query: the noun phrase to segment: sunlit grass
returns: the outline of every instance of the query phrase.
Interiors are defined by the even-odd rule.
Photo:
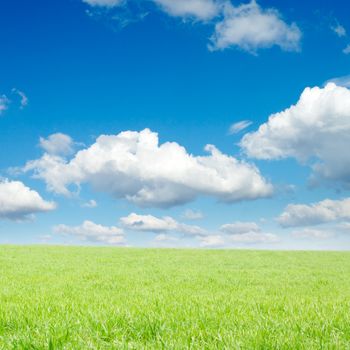
[[[177,250],[34,246],[20,247],[0,245],[0,349],[350,349],[350,253],[340,252],[302,252]]]

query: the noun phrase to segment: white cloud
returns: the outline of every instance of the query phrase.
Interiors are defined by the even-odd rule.
[[[14,88],[13,87],[12,92],[16,94],[20,97],[20,108],[22,109],[27,106],[29,102],[28,98],[25,94],[25,93],[21,91],[16,88]]]
[[[311,239],[325,239],[330,238],[334,236],[334,233],[329,231],[305,228],[305,229],[299,231],[295,231],[291,233],[292,237],[296,238]]]
[[[229,224],[225,224],[220,227],[220,231],[221,231],[227,234],[242,234],[252,232],[260,232],[261,230],[259,226],[254,222],[243,222],[237,221],[237,222]]]
[[[266,123],[262,124],[256,132],[246,134],[241,141],[241,145],[248,156],[260,159],[278,159],[293,157],[303,163],[309,160],[313,161],[312,166],[314,173],[313,179],[330,180],[341,183],[345,187],[350,187],[350,153],[346,151],[350,143],[350,91],[346,88],[337,86],[333,83],[329,83],[323,88],[305,88],[298,102],[282,112],[271,115]]]
[[[137,231],[154,232],[165,232],[174,231],[186,234],[195,235],[201,235],[205,234],[205,230],[204,230],[198,226],[192,225],[183,224],[178,222],[171,217],[167,216],[160,218],[150,215],[139,215],[135,213],[131,213],[126,217],[122,217],[120,220],[121,223],[125,228]]]
[[[225,241],[223,237],[219,235],[207,235],[209,236],[204,236],[199,238],[200,240],[200,246],[203,247],[220,247],[225,245]]]
[[[201,211],[189,209],[187,209],[182,215],[183,218],[187,220],[198,220],[203,218],[204,217]]]
[[[123,2],[124,4],[124,0],[83,0],[84,3],[86,3],[91,6],[104,7],[111,8],[122,4]]]
[[[346,30],[343,26],[338,23],[335,24],[337,25],[331,26],[331,30],[333,31],[340,37],[346,36]]]
[[[0,95],[0,115],[5,111],[8,109],[9,102],[10,102],[6,95]]]
[[[62,224],[58,225],[53,228],[53,232],[57,234],[69,235],[77,238],[84,241],[99,242],[110,244],[114,244],[119,245],[125,243],[124,232],[122,229],[114,226],[103,226],[99,224],[95,224],[93,221],[86,220],[79,226],[69,226]]]
[[[273,243],[279,241],[279,239],[277,235],[270,233],[266,233],[262,231],[258,224],[254,222],[242,222],[238,221],[230,224],[225,224],[220,227],[220,231],[226,234],[227,240],[232,243],[252,244],[265,243]]]
[[[314,225],[331,222],[342,219],[350,219],[350,197],[342,200],[333,200],[327,199],[310,205],[302,204],[289,204],[281,215],[276,220],[284,227],[290,227]]]
[[[117,0],[81,0],[93,7],[100,7],[108,9],[117,8],[123,8],[129,4],[136,4],[140,9],[141,14],[136,14],[134,18],[144,18],[148,13],[149,9],[147,3],[153,3],[162,11],[168,15],[174,17],[178,17],[184,20],[188,19],[203,22],[208,25],[209,20],[216,24],[214,33],[211,37],[208,47],[211,51],[218,50],[223,50],[230,47],[238,47],[243,50],[254,53],[261,48],[269,48],[275,45],[286,51],[298,51],[300,47],[301,32],[295,23],[287,24],[276,9],[264,9],[259,6],[255,0],[251,0],[250,3],[237,6],[233,6],[231,1],[223,0],[151,0],[145,1]],[[121,27],[131,22],[122,16],[113,14],[113,19],[117,19],[121,21]],[[146,3],[145,12],[141,9]]]
[[[343,49],[343,53],[346,54],[350,54],[350,44],[349,44]]]
[[[219,14],[220,7],[218,1],[208,0],[153,0],[157,4],[160,6],[163,11],[172,16],[181,17],[191,17],[200,20],[207,20],[211,19]]]
[[[250,126],[252,123],[253,122],[248,120],[244,120],[235,123],[231,125],[229,129],[229,133],[230,135],[238,133],[243,130]]]
[[[171,16],[185,18],[192,18],[198,20],[204,21],[209,20],[218,15],[220,11],[220,6],[218,1],[212,0],[149,0],[159,6],[160,9],[166,13]],[[111,8],[125,4],[127,0],[83,0],[83,2],[95,7],[102,7]]]
[[[94,200],[92,199],[82,204],[82,207],[89,208],[93,208],[97,207],[97,202]]]
[[[49,190],[66,195],[71,195],[68,186],[74,184],[78,186],[84,183],[90,183],[96,190],[109,193],[116,198],[123,198],[140,206],[169,207],[189,202],[201,195],[210,196],[225,202],[232,202],[244,200],[251,200],[271,196],[273,188],[261,175],[258,169],[253,165],[224,154],[210,144],[204,148],[210,154],[205,156],[194,156],[188,153],[185,148],[174,142],[169,142],[159,145],[158,134],[146,129],[140,132],[125,131],[117,135],[103,135],[97,138],[96,142],[88,148],[80,151],[69,161],[56,155],[44,154],[42,158],[27,163],[22,171],[34,171],[34,176],[45,181]]]
[[[266,233],[262,231],[258,224],[254,222],[242,222],[238,221],[230,224],[225,224],[220,227],[220,231],[225,234],[229,242],[234,243],[252,244],[265,243],[273,243],[279,241],[279,239],[277,235],[270,233]]]
[[[0,180],[0,219],[23,220],[31,219],[35,213],[50,211],[56,209],[56,203],[45,201],[36,191],[32,190],[19,181],[11,181],[4,179],[6,180]]]
[[[40,137],[40,142],[39,144],[42,149],[46,152],[51,155],[67,155],[73,153],[73,149],[74,143],[73,139],[68,135],[61,133],[54,133],[56,134],[51,134],[47,139]]]
[[[283,21],[278,11],[274,9],[263,9],[253,0],[249,3],[235,7],[230,2],[226,2],[224,9],[224,17],[222,21],[217,23],[215,27],[215,32],[211,38],[211,43],[208,49],[215,50],[222,50],[231,47],[238,47],[243,50],[254,53],[261,48],[269,48],[276,45],[284,50],[291,51],[295,51],[299,50],[301,35],[301,31],[293,22],[290,26]]]

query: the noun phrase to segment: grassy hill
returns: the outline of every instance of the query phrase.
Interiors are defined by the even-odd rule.
[[[0,349],[345,349],[350,347],[350,252],[289,252],[221,250],[181,250],[37,246],[0,246]]]

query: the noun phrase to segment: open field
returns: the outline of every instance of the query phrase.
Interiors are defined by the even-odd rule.
[[[216,250],[173,250],[73,247],[21,246],[0,246],[0,349],[350,349],[350,253],[340,252],[291,252]]]

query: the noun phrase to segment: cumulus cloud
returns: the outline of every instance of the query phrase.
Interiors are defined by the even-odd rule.
[[[305,228],[305,229],[299,231],[295,231],[291,233],[292,237],[296,238],[311,239],[325,239],[330,238],[334,236],[334,233],[329,231]]]
[[[8,109],[9,102],[10,102],[6,95],[0,95],[0,115],[5,111]]]
[[[72,138],[68,135],[61,133],[54,133],[56,134],[51,134],[47,139],[40,137],[40,141],[39,144],[42,149],[46,152],[51,155],[68,155],[72,153],[73,153],[73,149],[74,143]]]
[[[49,190],[66,195],[70,195],[69,186],[73,184],[79,186],[84,183],[89,183],[96,190],[106,192],[117,198],[123,198],[140,206],[157,207],[170,207],[191,201],[200,195],[209,196],[225,202],[234,202],[244,200],[251,200],[270,196],[273,190],[272,185],[265,180],[255,166],[222,153],[214,146],[208,144],[205,148],[209,155],[197,156],[187,153],[185,148],[174,142],[167,142],[159,145],[158,134],[146,129],[140,132],[126,131],[116,135],[103,135],[97,138],[96,142],[86,149],[77,152],[71,161],[53,154],[44,154],[42,158],[27,163],[22,171],[33,171],[35,177],[45,181]]]
[[[26,186],[21,181],[10,181],[6,179],[4,180],[0,180],[0,219],[19,220],[19,221],[31,219],[35,213],[50,211],[56,209],[56,203],[46,201],[35,191]]]
[[[302,204],[289,204],[281,215],[277,219],[281,226],[286,227],[308,226],[332,222],[343,219],[350,219],[350,197],[342,200],[333,200],[327,199],[310,205]]]
[[[323,88],[306,88],[297,103],[284,111],[271,115],[266,123],[262,124],[256,132],[246,134],[241,141],[241,146],[248,156],[260,159],[278,159],[293,157],[303,163],[316,160],[311,166],[314,172],[313,180],[328,180],[340,183],[346,187],[350,187],[350,153],[346,151],[350,143],[350,90],[346,88],[337,86],[333,83],[329,83]]]
[[[230,2],[226,2],[223,12],[224,16],[223,20],[217,23],[215,27],[215,31],[211,38],[210,50],[222,50],[231,47],[236,47],[249,52],[254,53],[261,48],[269,48],[275,45],[286,51],[298,51],[300,46],[301,32],[295,23],[288,25],[281,17],[278,11],[274,9],[264,9],[259,6],[255,0],[253,0],[249,3],[235,7]]]
[[[193,225],[189,225],[177,222],[176,220],[169,216],[165,216],[161,218],[156,217],[151,215],[139,215],[135,213],[131,213],[126,217],[122,217],[120,220],[121,223],[125,228],[137,231],[154,232],[165,232],[174,231],[186,234],[195,235],[201,235],[205,234],[205,230],[204,230],[198,226]]]
[[[236,134],[250,126],[252,123],[252,121],[247,120],[243,120],[238,122],[237,122],[231,125],[229,129],[229,134],[231,135]]]
[[[163,11],[172,16],[181,17],[191,17],[200,20],[208,20],[218,15],[220,9],[219,2],[211,0],[157,0],[153,0],[156,4],[160,6]]]
[[[57,234],[69,235],[77,238],[83,241],[99,242],[108,244],[112,244],[121,245],[125,243],[124,231],[120,228],[113,226],[109,226],[111,227],[100,225],[86,219],[81,225],[77,226],[70,226],[62,224],[58,225],[53,228],[53,232]]]
[[[198,210],[187,209],[182,215],[183,218],[187,220],[198,220],[203,218],[204,216],[202,212]]]
[[[210,235],[206,236],[200,237],[200,246],[203,247],[220,247],[225,245],[225,239],[220,235]]]

